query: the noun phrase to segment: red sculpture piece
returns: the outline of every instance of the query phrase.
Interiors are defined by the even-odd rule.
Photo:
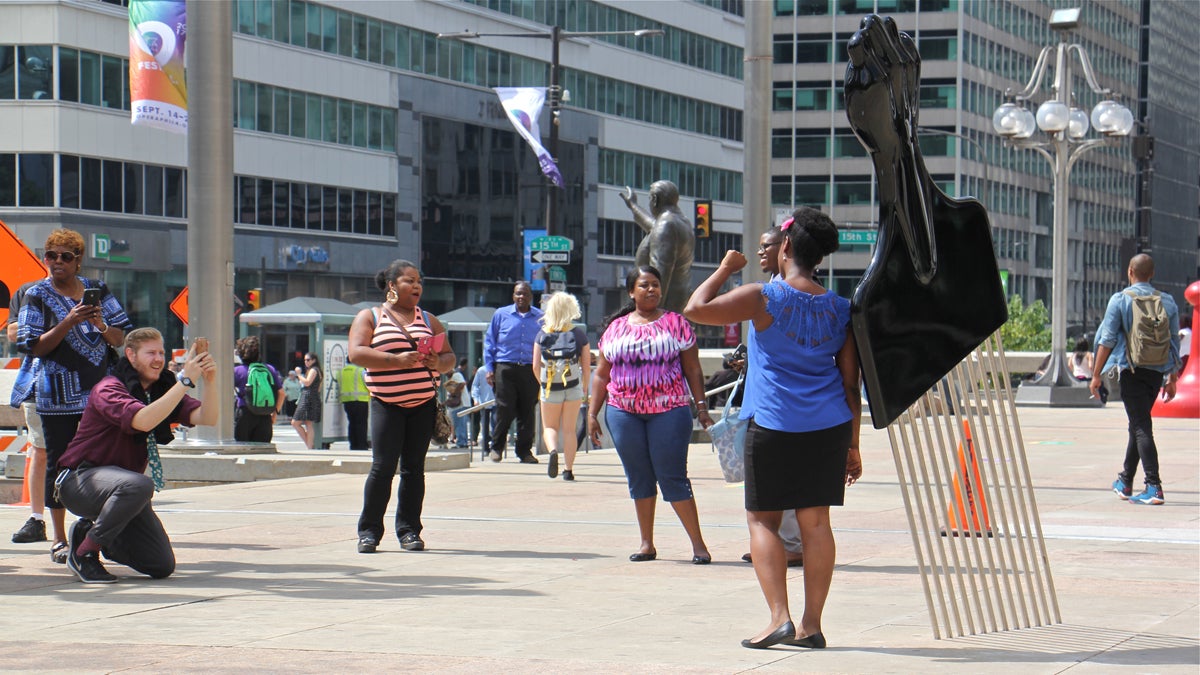
[[[1196,357],[1200,348],[1200,335],[1194,331],[1200,319],[1200,281],[1195,281],[1185,291],[1185,297],[1193,308],[1192,321],[1193,331],[1190,337],[1189,360],[1178,380],[1176,396],[1170,401],[1157,400],[1152,410],[1152,416],[1166,418],[1200,418],[1200,360]]]

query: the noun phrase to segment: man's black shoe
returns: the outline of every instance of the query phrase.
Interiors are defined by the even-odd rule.
[[[93,525],[92,521],[81,518],[73,523],[68,533],[68,547],[67,564],[73,571],[80,566],[76,552],[78,548],[83,541]]]
[[[525,464],[540,464],[539,460],[535,457],[531,455],[527,455],[520,458],[520,463]]]
[[[375,553],[377,550],[378,542],[374,537],[368,536],[363,536],[358,540],[357,549],[358,553]]]
[[[30,543],[47,541],[46,529],[44,520],[30,517],[17,532],[12,535],[12,543]]]
[[[93,552],[80,556],[73,553],[68,557],[67,565],[83,583],[92,584],[109,584],[114,583],[119,579],[107,571],[100,561],[97,553]]]
[[[421,538],[415,533],[410,532],[400,537],[400,542],[403,549],[410,551],[420,551],[424,550],[425,544]]]

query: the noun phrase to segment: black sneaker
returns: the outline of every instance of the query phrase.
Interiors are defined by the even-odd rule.
[[[548,463],[548,467],[547,471],[549,478],[553,479],[557,477],[559,473],[559,454],[557,451],[553,451],[549,454]]]
[[[358,553],[375,553],[377,550],[378,542],[374,537],[368,536],[363,536],[358,540],[357,549]]]
[[[30,517],[17,532],[12,535],[12,543],[31,543],[47,541],[46,529],[44,520]]]
[[[425,544],[421,538],[415,533],[410,532],[400,537],[400,543],[403,549],[410,551],[420,551],[424,550]]]
[[[574,481],[575,479],[572,470],[564,470],[563,473],[563,481]]]
[[[117,577],[109,573],[102,564],[97,553],[93,552],[80,556],[73,553],[68,557],[67,565],[83,583],[92,584],[109,584],[117,582]]]
[[[93,524],[92,521],[81,518],[73,523],[68,533],[67,552],[67,564],[73,571],[81,565],[77,559],[76,552],[79,546],[85,539]]]

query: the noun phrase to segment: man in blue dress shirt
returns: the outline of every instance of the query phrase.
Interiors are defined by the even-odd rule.
[[[531,451],[534,437],[535,412],[538,401],[538,385],[532,369],[532,354],[535,337],[541,328],[542,311],[532,306],[532,288],[527,281],[519,281],[514,286],[513,296],[514,304],[497,309],[484,336],[484,367],[488,383],[494,387],[496,403],[495,424],[492,436],[490,457],[493,462],[501,461],[511,423],[515,418],[517,422],[516,452],[521,463],[538,464]]]

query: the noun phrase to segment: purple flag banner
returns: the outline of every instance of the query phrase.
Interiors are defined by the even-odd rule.
[[[554,160],[540,142],[540,130],[538,124],[538,119],[544,103],[546,90],[542,88],[521,87],[517,88],[497,87],[495,90],[515,129],[529,144],[538,158],[542,172],[557,186],[561,188],[565,186],[563,178]]]

